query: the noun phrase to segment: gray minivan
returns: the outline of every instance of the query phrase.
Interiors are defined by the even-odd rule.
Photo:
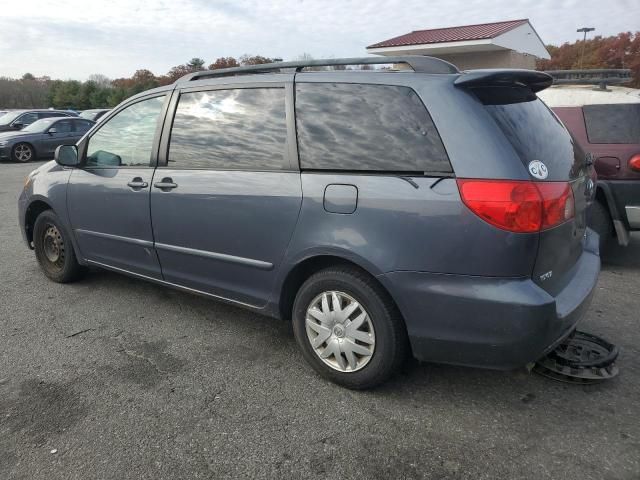
[[[597,235],[585,227],[585,211],[595,192],[589,161],[554,114],[535,95],[553,81],[544,73],[522,70],[480,70],[460,72],[449,63],[431,57],[409,56],[280,63],[192,73],[168,86],[141,93],[115,108],[74,146],[59,147],[55,160],[30,173],[18,204],[22,232],[46,276],[57,282],[75,281],[86,266],[100,267],[228,302],[292,322],[295,336],[306,360],[322,375],[349,388],[368,388],[388,379],[409,353],[419,360],[504,369],[520,367],[541,357],[573,331],[589,304],[600,269]],[[378,65],[374,70],[353,70],[351,65]]]

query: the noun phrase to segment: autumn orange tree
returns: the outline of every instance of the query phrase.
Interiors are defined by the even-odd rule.
[[[551,60],[538,60],[537,65],[538,70],[554,70],[577,69],[581,67],[582,50],[584,46],[584,57],[582,68],[586,69],[609,68],[614,69],[627,68],[632,70],[633,81],[626,85],[640,89],[640,31],[634,33],[630,32],[624,32],[614,36],[607,37],[597,36],[585,42],[581,40],[571,43],[565,43],[560,46],[548,45],[547,49],[551,56]]]

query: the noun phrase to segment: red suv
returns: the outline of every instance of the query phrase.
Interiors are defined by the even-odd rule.
[[[597,94],[592,88],[578,87],[558,87],[549,98],[543,98],[552,108],[582,148],[592,156],[598,177],[596,199],[591,208],[589,225],[600,234],[601,250],[615,235],[620,245],[627,245],[630,231],[640,230],[640,102],[635,90],[617,87],[612,91],[603,91]],[[577,106],[558,106],[563,104],[572,104]],[[586,105],[587,101],[599,102]]]

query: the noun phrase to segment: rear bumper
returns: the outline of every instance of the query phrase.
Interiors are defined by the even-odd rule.
[[[630,228],[634,230],[640,230],[640,201],[638,205],[625,205],[625,211]]]
[[[640,230],[640,179],[638,180],[599,180],[598,183],[602,185],[610,202],[612,201],[614,205],[609,205],[613,220],[618,219],[622,221],[626,228],[630,230]]]
[[[501,369],[517,368],[541,358],[573,330],[588,308],[596,285],[600,269],[600,260],[597,251],[584,250],[573,271],[573,276],[567,286],[554,298],[528,278],[505,278],[434,274],[419,272],[392,272],[379,277],[390,291],[404,316],[414,357],[422,361],[447,363]]]

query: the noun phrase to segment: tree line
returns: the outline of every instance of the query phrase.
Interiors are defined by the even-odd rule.
[[[93,108],[111,108],[130,96],[148,89],[172,83],[183,75],[197,71],[267,63],[280,60],[257,55],[246,55],[238,58],[230,57],[221,57],[205,67],[205,61],[200,58],[193,58],[188,62],[173,67],[166,74],[158,76],[146,69],[137,70],[130,78],[110,79],[100,74],[91,75],[87,81],[82,82],[75,80],[53,80],[48,77],[35,77],[28,72],[19,79],[0,77],[0,108],[69,108],[82,110]],[[640,32],[624,32],[614,36],[605,37],[599,36],[583,41],[567,42],[560,46],[548,45],[547,48],[551,56],[551,60],[539,60],[536,67],[540,70],[615,68],[628,68],[632,70],[633,81],[628,86],[640,88]],[[305,60],[313,59],[309,54],[303,54],[298,59]]]
[[[173,67],[164,75],[157,76],[147,69],[139,69],[129,78],[110,79],[100,74],[91,75],[86,81],[68,80],[53,80],[49,77],[36,77],[30,73],[26,73],[19,80],[0,76],[0,108],[16,109],[21,108],[48,108],[84,110],[94,108],[111,108],[130,96],[152,88],[172,83],[184,75],[197,71],[267,63],[280,60],[257,55],[243,55],[237,59],[233,57],[220,57],[208,66],[202,58],[193,58],[184,64]]]
[[[584,41],[580,40],[571,43],[567,42],[560,46],[548,45],[547,49],[552,59],[537,61],[537,69],[542,70],[595,69],[601,68],[606,69],[620,69],[624,68],[632,70],[632,82],[624,85],[640,89],[640,31],[634,33],[630,32],[624,32],[614,36],[605,37],[599,36]]]

